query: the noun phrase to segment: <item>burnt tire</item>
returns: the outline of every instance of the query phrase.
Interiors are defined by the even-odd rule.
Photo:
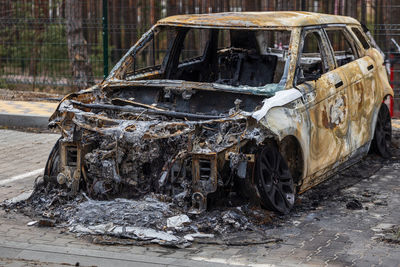
[[[371,150],[384,158],[388,158],[391,156],[390,151],[391,138],[392,134],[391,119],[389,110],[386,104],[382,104],[379,111],[375,129],[374,136],[371,145]]]
[[[285,160],[275,145],[269,145],[271,146],[266,146],[257,154],[256,165],[255,181],[261,200],[261,205],[267,209],[279,212],[285,214],[289,213],[294,204],[295,196],[295,189],[293,179],[287,164]]]
[[[60,143],[59,138],[55,144],[52,149],[47,160],[44,172],[44,180],[46,183],[51,182],[57,183],[57,176],[59,172],[60,160],[60,147],[59,143]]]

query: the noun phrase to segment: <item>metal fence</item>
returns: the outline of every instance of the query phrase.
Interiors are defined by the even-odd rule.
[[[309,11],[352,16],[365,23],[371,30],[378,44],[384,51],[392,64],[392,76],[396,97],[396,109],[400,111],[400,31],[400,0],[299,0],[291,1],[267,0],[120,0],[0,0],[0,87],[22,84],[28,84],[34,87],[50,87],[61,86],[69,88],[82,87],[86,83],[102,81],[104,75],[147,29],[159,19],[171,15],[180,14],[236,11],[304,10]],[[86,61],[89,79],[84,81],[77,79],[71,61]],[[73,44],[77,39],[67,39],[68,33],[74,34],[74,27],[78,27],[81,35],[77,44]],[[84,52],[74,54],[73,49],[80,47]],[[106,39],[103,38],[103,29],[106,29]],[[108,14],[107,19],[103,21],[103,16]]]

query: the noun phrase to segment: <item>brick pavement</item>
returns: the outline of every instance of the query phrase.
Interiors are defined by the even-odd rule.
[[[351,176],[351,172],[333,177],[332,184],[348,180],[348,185],[331,192],[322,188],[319,194],[328,196],[319,201],[315,207],[309,207],[308,200],[318,188],[301,197],[305,204],[287,216],[282,217],[280,226],[266,231],[268,235],[282,238],[283,242],[263,245],[239,246],[230,246],[197,244],[185,249],[175,249],[156,246],[108,246],[92,244],[84,238],[65,233],[59,228],[47,228],[29,227],[25,224],[32,219],[21,214],[0,210],[0,266],[30,266],[41,265],[56,266],[62,263],[74,265],[77,261],[82,266],[109,266],[113,264],[120,266],[211,266],[234,265],[269,266],[400,266],[400,245],[386,243],[379,240],[381,233],[372,229],[381,223],[400,224],[400,159],[397,154],[393,159],[382,164],[374,175],[366,178]],[[0,131],[1,144],[6,144],[18,151],[30,150],[35,157],[30,168],[26,163],[25,170],[43,167],[45,160],[53,142],[57,139],[57,135],[42,135],[28,134],[10,131]],[[14,164],[14,173],[10,170],[11,175],[19,175],[20,165],[26,162],[18,153],[9,152],[5,148],[0,154],[2,167],[7,169],[7,164]],[[2,199],[11,197],[31,188],[32,177],[7,187],[0,187],[0,195]],[[357,198],[364,205],[362,210],[346,210],[347,200]],[[356,173],[366,165],[376,164],[374,157],[370,156],[361,165],[353,167]],[[31,145],[31,140],[37,141],[36,145]],[[2,173],[2,179],[7,176]]]
[[[48,156],[49,152],[59,137],[59,134],[41,134],[7,130],[0,130],[0,181],[5,179],[31,171],[37,170],[43,168]]]
[[[0,100],[0,113],[17,114],[27,115],[25,114],[33,115],[37,115],[49,117],[55,110],[58,104],[58,103],[43,102],[27,101],[14,101]]]
[[[41,134],[7,130],[0,130],[0,182],[10,178],[36,170],[43,169],[48,156],[49,152],[59,136],[58,134]],[[1,193],[0,196],[0,201],[14,196],[32,188],[33,182],[37,175],[34,175],[25,179],[5,184],[0,186]]]
[[[48,124],[48,119],[55,110],[58,104],[58,103],[45,102],[25,101],[14,101],[0,100],[0,126],[5,127],[30,127],[46,129]]]

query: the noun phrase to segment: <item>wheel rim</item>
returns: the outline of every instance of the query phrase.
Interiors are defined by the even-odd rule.
[[[379,153],[380,154],[385,157],[389,157],[389,148],[391,141],[391,122],[390,115],[388,109],[385,105],[382,105],[382,106],[378,114],[378,117],[376,125],[375,136],[376,147]]]
[[[284,213],[288,213],[293,206],[295,193],[294,190],[293,180],[287,164],[277,149],[266,147],[261,152],[257,161],[257,184],[264,205],[268,208]]]
[[[48,177],[49,181],[56,181],[57,174],[59,173],[60,156],[59,155],[59,140],[58,140],[51,150],[50,154],[46,163],[44,174],[44,175]]]

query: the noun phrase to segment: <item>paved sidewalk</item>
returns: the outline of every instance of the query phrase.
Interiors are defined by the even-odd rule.
[[[10,101],[0,100],[0,126],[15,127],[26,127],[47,128],[48,120],[57,107],[58,103],[43,102],[23,101]]]
[[[302,196],[296,209],[289,215],[277,220],[281,221],[278,226],[265,231],[270,237],[280,237],[282,242],[269,244],[234,246],[197,244],[185,249],[175,249],[158,246],[110,245],[93,244],[86,237],[79,237],[66,233],[63,228],[26,226],[32,219],[20,213],[0,209],[0,266],[74,266],[78,261],[80,266],[214,266],[231,265],[254,266],[389,266],[398,267],[400,262],[400,244],[385,238],[385,232],[399,226],[400,217],[400,152],[398,149],[392,159],[383,161],[378,157],[371,155],[358,164]],[[10,167],[7,174],[1,175],[0,181],[40,168],[44,167],[47,155],[58,136],[57,134],[34,134],[3,130],[0,133],[1,152],[0,169]],[[9,182],[5,185],[0,185],[0,202],[30,191],[35,177],[31,176],[21,180]],[[354,210],[345,208],[352,199],[357,199],[362,205],[362,209]]]
[[[340,206],[345,204],[330,200],[312,212],[293,213],[284,226],[268,231],[271,235],[282,237],[283,241],[277,244],[238,246],[208,245],[194,244],[191,248],[175,249],[156,246],[123,246],[119,245],[111,246],[93,244],[84,239],[65,233],[62,229],[30,227],[26,225],[31,219],[18,213],[0,210],[0,266],[44,266],[73,265],[79,262],[80,266],[213,266],[231,265],[254,266],[400,266],[400,244],[392,244],[379,241],[381,230],[385,225],[398,224],[400,216],[399,204],[400,200],[400,187],[398,174],[400,165],[396,163],[385,167],[368,179],[345,190],[347,194],[351,192],[372,193],[379,191],[383,193],[379,199],[384,201],[384,204],[362,202],[367,209],[350,211]]]
[[[56,108],[58,104],[58,103],[43,102],[23,101],[8,101],[0,100],[0,113],[18,114],[27,115],[27,114],[32,115],[46,116],[48,117],[53,113]]]
[[[7,188],[12,186],[15,189],[33,188],[32,187],[34,179],[44,171],[45,164],[51,149],[59,137],[59,134],[39,134],[8,130],[0,130],[0,189],[3,187]],[[9,198],[11,197],[16,193],[11,190],[3,190],[0,202],[5,198]]]

